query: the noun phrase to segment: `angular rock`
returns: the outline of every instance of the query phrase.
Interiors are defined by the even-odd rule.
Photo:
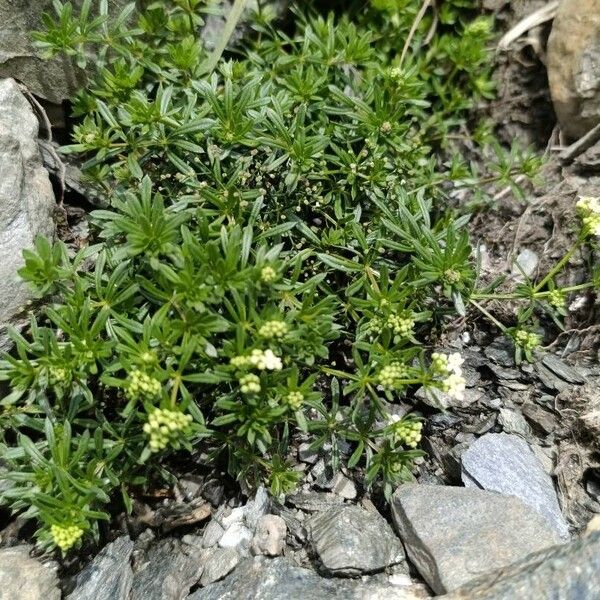
[[[277,556],[282,554],[284,549],[287,530],[286,523],[282,517],[277,515],[264,515],[258,521],[252,543],[252,550],[255,555],[262,554],[268,556]]]
[[[551,95],[557,117],[562,130],[569,138],[576,139],[581,137],[594,126],[600,122],[600,0],[561,0],[548,41],[547,56],[547,69]]]
[[[423,591],[418,587],[413,593],[412,586],[395,586],[378,582],[364,582],[360,580],[347,580],[320,577],[315,571],[296,566],[284,558],[267,559],[261,556],[243,561],[226,579],[200,589],[191,595],[187,600],[373,600],[417,600],[423,597]]]
[[[539,258],[536,252],[529,249],[525,249],[519,253],[512,267],[511,274],[518,280],[524,280],[525,277],[530,278],[534,275],[539,263]]]
[[[524,417],[520,412],[505,408],[499,410],[498,422],[502,427],[504,432],[510,434],[516,434],[526,438],[531,435],[531,430]]]
[[[16,272],[24,263],[21,251],[31,248],[36,235],[53,236],[54,224],[52,216],[56,203],[47,171],[43,168],[37,144],[38,121],[29,103],[13,79],[0,80],[0,257],[0,328],[21,307],[31,298],[27,284],[20,279]],[[0,5],[0,15],[5,18]]]
[[[450,594],[442,597],[445,600],[505,600],[509,599],[528,600],[543,600],[547,599],[568,600],[596,600],[599,596],[600,550],[600,532],[595,532],[582,539],[535,553],[516,563],[502,570],[493,572]]]
[[[368,511],[357,506],[346,505],[332,508],[312,518],[308,524],[310,541],[324,568],[328,573],[340,575],[357,575],[375,572],[383,569],[404,559],[404,553],[400,542],[387,522],[382,516],[375,512]]]
[[[218,543],[221,548],[239,548],[241,549],[248,548],[252,540],[253,536],[252,531],[245,526],[240,522],[233,522],[225,531]]]
[[[77,576],[75,580],[76,585],[73,591],[67,596],[67,600],[128,600],[133,578],[133,574],[130,561],[134,546],[133,542],[128,536],[123,536],[103,548],[100,552]]]
[[[40,51],[34,47],[30,34],[34,31],[44,30],[41,20],[42,13],[47,12],[55,16],[51,0],[0,0],[0,15],[2,15],[2,35],[0,35],[0,77],[12,77],[24,83],[33,94],[57,104],[72,97],[73,93],[85,85],[85,74],[83,70],[76,67],[73,60],[68,57],[58,56],[49,60],[43,60]],[[115,15],[129,2],[126,0],[109,0],[110,15]],[[82,0],[74,0],[75,12],[81,6]]]
[[[559,543],[559,538],[544,518],[518,498],[477,489],[431,485],[405,484],[398,489],[392,499],[392,513],[397,530],[405,546],[408,557],[425,580],[436,593],[441,594],[456,589],[482,574],[504,567],[534,552]]]
[[[61,594],[55,567],[45,564],[29,556],[31,546],[18,546],[10,548],[0,549],[0,600],[60,600]]]
[[[209,551],[208,557],[204,559],[202,576],[200,581],[202,585],[207,585],[224,578],[236,567],[240,560],[240,557],[234,549],[228,548],[216,548]]]
[[[568,525],[560,509],[555,489],[551,478],[546,472],[526,441],[519,436],[489,433],[476,440],[462,456],[462,480],[467,487],[476,487],[518,497],[537,511],[543,516],[562,539],[570,538]]]
[[[264,486],[260,486],[256,492],[255,497],[244,506],[244,518],[246,526],[250,529],[254,530],[260,518],[264,515],[268,513],[270,506],[270,499],[267,491]]]
[[[190,545],[173,538],[165,538],[150,547],[144,557],[144,561],[140,568],[134,572],[130,600],[181,600],[187,596],[191,587],[199,580],[203,569],[202,562],[203,550],[194,545]]]
[[[579,384],[584,384],[586,380],[585,376],[580,371],[561,360],[557,357],[551,354],[545,354],[542,359],[542,363],[556,375],[568,383]]]

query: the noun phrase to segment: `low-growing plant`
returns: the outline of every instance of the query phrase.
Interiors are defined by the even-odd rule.
[[[149,1],[139,14],[131,6],[115,17],[102,0],[96,17],[89,0],[77,16],[70,5],[54,0],[56,14],[36,40],[51,55],[62,51],[92,70],[89,86],[74,98],[75,143],[62,151],[82,155],[88,176],[111,204],[92,213],[96,243],[73,256],[63,244],[37,239],[35,252],[26,252],[22,274],[47,305],[23,335],[12,330],[16,350],[0,363],[0,377],[11,389],[1,402],[2,455],[10,484],[1,495],[2,501],[40,522],[39,542],[66,552],[89,534],[98,538],[98,520],[109,518],[109,502],[120,496],[129,511],[132,492],[163,478],[171,481],[168,456],[180,450],[198,454],[209,464],[226,462],[230,475],[252,486],[266,480],[275,496],[292,491],[300,476],[290,457],[291,438],[307,435],[314,449],[329,445],[334,468],[343,460],[351,468],[363,469],[367,486],[380,486],[387,497],[398,483],[410,479],[423,424],[419,414],[399,412],[393,404],[419,387],[461,398],[465,388],[460,355],[434,352],[439,332],[449,319],[492,297],[493,290],[476,290],[476,271],[466,226],[469,216],[453,214],[449,193],[458,187],[470,187],[480,202],[491,184],[506,185],[519,175],[533,175],[538,162],[531,154],[484,145],[485,173],[460,155],[455,135],[468,121],[470,107],[493,90],[488,65],[491,21],[475,17],[471,0],[445,2],[437,25],[426,15],[413,27],[420,3],[410,0],[377,1],[339,16],[321,16],[307,2],[295,10],[294,33],[278,32],[264,3],[248,22],[254,33],[214,67],[198,33],[204,11],[215,9],[202,0]],[[536,301],[555,297],[554,272],[523,296]],[[527,356],[534,343],[517,332],[514,337]]]

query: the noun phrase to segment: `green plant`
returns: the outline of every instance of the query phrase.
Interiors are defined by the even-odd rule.
[[[388,497],[397,483],[410,479],[423,424],[418,414],[397,414],[393,403],[419,386],[461,397],[464,389],[460,356],[430,353],[445,322],[477,301],[476,275],[466,227],[469,217],[454,215],[446,198],[453,187],[473,187],[482,198],[491,184],[514,183],[515,175],[532,175],[537,162],[496,146],[485,149],[487,172],[480,173],[457,153],[455,135],[476,100],[490,93],[486,47],[491,31],[488,20],[472,20],[472,1],[448,2],[436,31],[425,17],[408,39],[419,2],[386,2],[342,16],[320,16],[308,5],[296,10],[293,35],[275,31],[263,6],[251,21],[255,33],[234,59],[230,54],[214,68],[196,33],[207,3],[197,0],[149,3],[134,23],[130,7],[114,19],[102,1],[95,19],[88,1],[79,15],[57,0],[55,18],[46,17],[47,31],[35,37],[50,54],[62,51],[95,68],[90,86],[75,98],[75,143],[62,149],[84,157],[86,172],[112,205],[92,214],[98,244],[70,258],[64,246],[39,240],[21,273],[48,303],[24,336],[12,331],[17,349],[0,363],[0,376],[11,388],[1,402],[2,451],[12,484],[1,500],[41,522],[40,540],[66,551],[90,532],[97,536],[96,520],[108,517],[102,508],[119,493],[130,510],[132,490],[171,476],[168,456],[181,449],[201,453],[210,463],[225,461],[231,475],[252,485],[265,480],[277,496],[294,488],[299,476],[288,456],[292,437],[308,434],[314,449],[330,443],[334,468],[342,461],[364,472],[366,485],[379,486]],[[412,49],[401,61],[406,39]]]

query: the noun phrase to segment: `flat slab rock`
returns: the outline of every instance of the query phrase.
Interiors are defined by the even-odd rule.
[[[476,440],[462,456],[462,480],[466,487],[476,487],[518,497],[541,514],[562,539],[566,540],[570,538],[568,525],[561,511],[552,479],[544,469],[542,464],[524,439],[515,435],[489,433]]]
[[[478,489],[420,484],[405,484],[398,489],[392,499],[392,515],[398,532],[405,546],[408,557],[425,580],[436,593],[441,594],[454,590],[485,573],[505,567],[535,552],[560,543],[560,538],[541,515],[518,498]]]
[[[43,167],[37,144],[38,121],[29,103],[13,79],[0,80],[0,327],[31,298],[28,286],[18,277],[17,272],[23,265],[22,250],[33,246],[34,238],[38,235],[52,236],[54,232],[53,211],[56,203],[47,171]],[[0,9],[0,14],[5,17]]]
[[[313,518],[308,522],[309,539],[325,570],[330,574],[347,575],[357,575],[379,571],[404,559],[404,553],[401,543],[386,520],[376,512],[368,511],[358,506],[345,505],[333,507]]]
[[[419,586],[396,586],[386,583],[321,577],[315,571],[297,566],[284,558],[267,559],[261,556],[251,559],[246,559],[224,580],[202,588],[189,596],[187,600],[408,600],[418,600],[426,597]]]
[[[124,600],[128,598],[132,583],[133,575],[130,561],[134,546],[133,542],[128,536],[123,536],[104,547],[92,561],[78,575],[75,581],[76,585],[74,590],[67,596],[67,600]]]
[[[529,600],[555,599],[560,600],[597,600],[600,596],[600,530],[580,540],[538,552],[502,570],[494,572],[448,595],[443,596],[444,600],[504,600],[508,599]]]
[[[61,596],[58,579],[55,568],[51,565],[45,564],[29,556],[31,546],[18,546],[0,550],[0,600],[60,600]]]

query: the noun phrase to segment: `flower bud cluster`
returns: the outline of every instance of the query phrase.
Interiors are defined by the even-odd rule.
[[[160,382],[156,379],[138,369],[133,369],[130,374],[126,394],[133,399],[142,398],[151,399],[156,398],[161,393],[162,387]]]
[[[540,346],[541,342],[541,337],[537,334],[533,332],[529,332],[521,329],[516,331],[514,338],[517,345],[521,346],[525,351],[530,351]]]
[[[421,421],[403,419],[397,415],[392,415],[390,418],[393,437],[396,442],[406,447],[415,448],[422,438],[422,429],[423,425]]]
[[[286,402],[291,409],[295,411],[300,409],[304,400],[304,395],[299,391],[290,391],[285,398]]]
[[[73,524],[64,526],[53,524],[50,529],[51,535],[55,544],[64,552],[74,546],[84,534],[84,530],[80,527]]]
[[[564,308],[566,305],[566,296],[563,291],[558,289],[553,289],[555,290],[550,291],[547,297],[547,300],[550,305],[556,308]]]
[[[393,332],[404,337],[410,337],[414,332],[414,328],[415,322],[412,317],[405,317],[395,314],[391,314],[387,320],[387,326],[392,329]]]
[[[283,338],[288,331],[288,326],[285,322],[277,320],[272,320],[268,321],[261,326],[258,332],[261,337],[269,339],[276,338]]]
[[[466,387],[466,383],[462,373],[462,363],[465,361],[459,353],[454,353],[449,355],[435,352],[431,356],[431,369],[434,375],[444,377],[441,383],[441,389],[452,397],[458,400],[463,400]]]
[[[258,376],[254,374],[247,374],[240,378],[239,382],[242,393],[246,394],[257,393],[261,391],[260,381]]]
[[[48,381],[50,385],[59,386],[64,384],[68,382],[69,378],[69,372],[66,368],[50,366],[48,370]]]
[[[261,271],[261,278],[262,282],[266,283],[270,283],[274,281],[277,277],[277,273],[273,267],[269,266],[264,266]]]
[[[398,380],[405,378],[407,375],[407,369],[401,362],[394,362],[382,368],[378,376],[379,383],[386,389],[393,389],[396,385]]]
[[[151,412],[148,417],[148,421],[143,427],[143,431],[150,436],[149,445],[151,451],[156,452],[163,450],[168,446],[172,446],[176,449],[180,447],[180,438],[188,432],[190,424],[193,420],[191,415],[187,415],[179,411],[158,408]]]

